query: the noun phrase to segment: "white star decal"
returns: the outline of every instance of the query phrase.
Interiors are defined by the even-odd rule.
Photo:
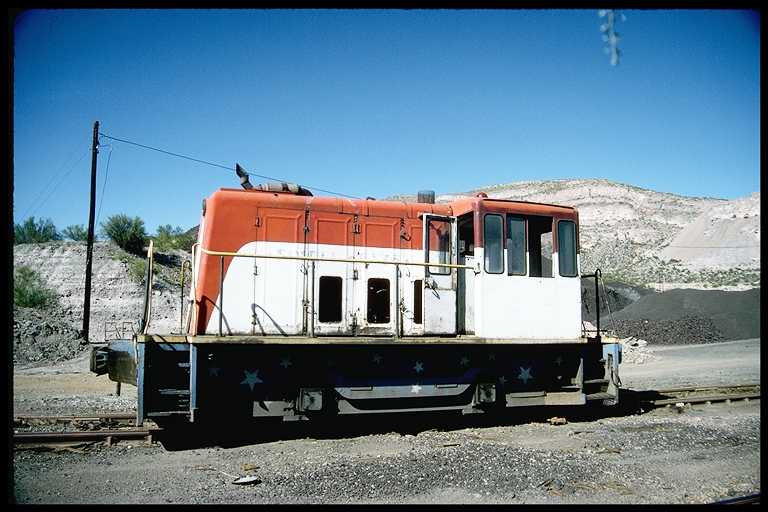
[[[562,356],[559,355],[555,360],[555,364],[559,366],[561,366],[563,362],[563,360]]]
[[[533,378],[530,372],[531,372],[531,367],[527,368],[519,367],[520,371],[520,373],[518,377],[518,379],[523,381],[526,385],[528,380],[532,380]]]
[[[379,354],[375,354],[372,359],[375,364],[381,364],[381,362],[383,359],[383,357]]]
[[[422,387],[418,384],[414,384],[416,385],[412,385],[411,392],[413,393],[417,393],[417,394],[421,391]]]
[[[507,380],[505,376],[502,376],[498,379],[501,384],[504,385],[506,384]]]
[[[214,376],[218,377],[219,376],[220,368],[216,367],[210,367],[208,370],[209,377],[210,376]]]
[[[417,372],[415,373],[419,373],[423,372],[423,364],[420,362],[416,362],[414,369]]]
[[[264,382],[258,377],[258,369],[253,372],[245,371],[244,372],[246,376],[244,380],[239,384],[246,384],[250,386],[252,392],[255,384],[259,384]]]
[[[281,360],[280,364],[283,368],[287,369],[288,367],[292,365],[292,363],[290,359],[286,357]]]
[[[460,362],[460,363],[462,366],[466,366],[468,365],[470,360],[465,356],[464,358],[463,356]]]

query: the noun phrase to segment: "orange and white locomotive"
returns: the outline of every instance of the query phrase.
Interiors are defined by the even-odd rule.
[[[586,332],[582,326],[578,211],[569,207],[489,198],[483,194],[438,205],[428,194],[419,202],[389,201],[317,197],[295,185],[280,184],[246,189],[219,189],[204,201],[197,242],[193,248],[191,288],[181,333],[151,333],[151,294],[148,289],[143,333],[94,350],[92,370],[138,386],[138,421],[173,417],[198,423],[206,418],[281,417],[291,419],[354,413],[454,410],[471,413],[528,405],[578,405],[593,400],[612,405],[618,401],[620,346],[615,340]]]

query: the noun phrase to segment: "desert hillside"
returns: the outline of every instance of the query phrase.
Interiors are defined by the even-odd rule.
[[[508,199],[573,206],[578,208],[581,221],[582,271],[589,272],[598,267],[611,279],[660,289],[676,287],[739,289],[759,286],[760,252],[760,193],[756,192],[745,198],[730,200],[702,197],[690,197],[655,191],[601,179],[529,181],[487,186],[463,193],[439,194],[436,202],[445,202],[457,197],[471,196],[484,191],[490,198]],[[395,198],[413,200],[415,196],[403,195]]]
[[[115,329],[128,330],[138,328],[138,320],[142,316],[144,293],[142,266],[143,259],[129,254],[108,242],[95,242],[94,247],[92,273],[91,314],[89,342],[98,342],[115,335]],[[37,271],[46,285],[56,292],[58,299],[55,307],[45,312],[52,324],[60,323],[78,330],[82,328],[86,246],[85,242],[49,242],[37,244],[22,244],[14,246],[14,267],[27,266]],[[165,254],[155,255],[157,272],[154,279],[151,324],[154,330],[165,332],[175,332],[179,331],[180,291],[178,280],[178,268],[186,253],[180,251],[176,254]],[[14,316],[15,320],[30,318],[29,314],[17,312]],[[21,332],[26,326],[19,325]]]

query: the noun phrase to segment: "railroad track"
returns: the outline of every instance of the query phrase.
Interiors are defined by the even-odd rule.
[[[153,437],[163,430],[156,428],[132,428],[134,429],[116,430],[78,431],[56,432],[14,432],[13,440],[15,444],[38,444],[42,445],[63,444],[67,444],[89,442],[105,442],[108,446],[117,441],[124,440],[143,440],[149,444],[153,443]]]
[[[65,415],[52,416],[34,415],[19,415],[14,417],[14,422],[16,426],[24,427],[36,425],[68,423],[77,429],[66,431],[21,431],[15,430],[13,436],[14,444],[19,445],[62,445],[82,443],[103,442],[109,445],[122,440],[144,440],[150,445],[153,441],[153,437],[163,430],[159,428],[137,427],[113,428],[118,425],[134,422],[137,415],[133,412],[122,412],[120,413],[97,413],[83,416]],[[105,424],[109,428],[102,428]]]
[[[759,493],[754,494],[723,500],[712,503],[714,505],[760,505],[760,500],[761,494]]]
[[[84,424],[89,425],[87,429],[59,432],[28,432],[14,431],[13,439],[15,444],[41,444],[45,445],[104,441],[108,445],[121,440],[144,440],[151,443],[154,437],[164,429],[158,428],[146,428],[131,427],[119,429],[101,429],[99,425],[113,426],[117,423],[129,422],[135,420],[135,412],[123,412],[119,413],[98,413],[82,416],[42,416],[24,415],[14,416],[16,426],[28,426],[49,423],[68,423],[78,426]],[[687,387],[642,391],[633,391],[639,402],[650,407],[669,407],[682,403],[683,405],[760,399],[760,383],[743,385]]]
[[[639,402],[658,407],[680,404],[708,404],[717,402],[748,401],[754,399],[760,399],[760,383],[740,385],[687,387],[662,389],[636,392]]]
[[[79,416],[67,415],[52,416],[44,415],[20,415],[14,416],[14,423],[19,424],[48,423],[94,422],[125,422],[135,420],[136,416],[136,412],[121,412],[119,413],[97,413],[90,415]]]

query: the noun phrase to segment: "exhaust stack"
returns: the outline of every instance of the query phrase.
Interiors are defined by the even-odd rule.
[[[435,204],[435,192],[432,190],[422,190],[417,192],[417,202],[422,203]]]

